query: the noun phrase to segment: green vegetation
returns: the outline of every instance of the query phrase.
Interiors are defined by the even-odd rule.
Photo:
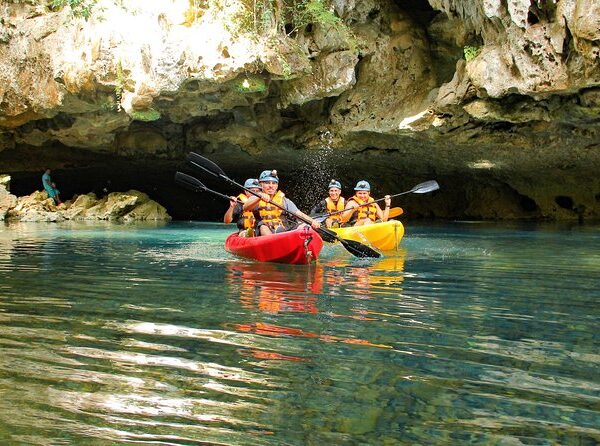
[[[65,6],[69,6],[72,12],[75,17],[82,17],[87,20],[91,17],[92,11],[97,1],[98,0],[52,0],[51,7],[54,10],[59,10],[65,7]]]
[[[134,120],[147,122],[154,121],[160,119],[161,115],[157,110],[152,108],[142,111],[131,111],[128,115]]]
[[[118,60],[116,68],[116,84],[115,89],[116,107],[117,111],[121,111],[121,106],[122,94],[124,90],[125,84],[125,79],[123,71],[122,66],[121,60]]]
[[[348,44],[352,50],[356,50],[356,38],[340,17],[333,12],[332,0],[240,0],[245,10],[236,19],[242,32],[249,32],[254,34],[258,37],[272,36],[278,34],[291,36],[307,28],[311,25],[317,25],[337,31]]]
[[[235,88],[238,92],[245,93],[261,93],[266,91],[267,87],[265,82],[262,77],[254,76],[247,76],[243,78],[236,80],[236,84]]]
[[[282,63],[283,71],[283,75],[285,79],[289,79],[291,77],[292,73],[292,69],[291,67],[285,58],[282,58],[281,63]]]
[[[480,47],[469,46],[465,46],[463,50],[464,52],[464,56],[466,61],[469,61],[477,57],[481,52],[482,48]]]
[[[113,97],[108,97],[106,100],[101,103],[100,108],[101,110],[105,112],[109,112],[116,111],[118,106]]]

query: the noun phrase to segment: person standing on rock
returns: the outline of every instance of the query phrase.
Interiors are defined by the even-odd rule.
[[[340,182],[334,179],[332,179],[329,184],[328,189],[328,197],[327,197],[314,206],[310,213],[311,218],[324,213],[327,214],[341,211],[345,209],[345,199],[341,195],[342,186]],[[338,213],[338,214],[329,216],[325,221],[327,228],[336,227],[340,227],[342,223],[342,215]]]
[[[42,180],[43,186],[47,193],[49,198],[53,198],[54,202],[58,205],[62,204],[62,202],[59,195],[60,191],[56,188],[56,184],[52,180],[50,174],[52,169],[47,168],[42,176]]]

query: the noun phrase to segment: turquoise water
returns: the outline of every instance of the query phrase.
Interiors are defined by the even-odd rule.
[[[326,246],[319,264],[308,267],[253,263],[234,258],[222,250],[222,242],[231,229],[220,224],[176,223],[160,226],[97,224],[14,224],[0,228],[0,444],[82,444],[251,445],[360,444],[409,445],[419,444],[592,445],[600,443],[600,228],[592,227],[494,225],[466,223],[439,225],[410,224],[399,255],[378,260],[355,260],[340,247]]]

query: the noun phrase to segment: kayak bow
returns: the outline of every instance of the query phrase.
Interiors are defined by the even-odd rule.
[[[294,230],[265,236],[255,237],[241,237],[237,232],[229,236],[225,242],[225,247],[226,251],[238,256],[262,262],[271,262],[291,264],[306,264],[316,260],[323,246],[323,241],[319,235],[311,228],[306,226]]]

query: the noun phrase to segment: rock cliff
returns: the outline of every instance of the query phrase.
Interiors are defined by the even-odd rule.
[[[79,169],[102,157],[122,160],[123,167],[131,160],[180,160],[190,148],[221,162],[231,175],[243,178],[263,168],[275,167],[290,178],[289,188],[298,194],[322,186],[334,175],[348,185],[363,177],[377,184],[376,193],[405,190],[425,179],[437,179],[443,188],[431,197],[407,197],[403,204],[409,216],[479,218],[600,219],[600,5],[594,0],[506,0],[412,0],[408,1],[354,0],[276,2],[274,10],[256,9],[257,2],[214,0],[129,1],[81,0],[55,10],[45,1],[3,1],[0,11],[0,170],[12,173],[15,183],[23,172],[45,168]],[[298,17],[277,6],[296,5],[305,15]],[[49,159],[42,153],[61,154]],[[80,157],[81,149],[91,157]]]

